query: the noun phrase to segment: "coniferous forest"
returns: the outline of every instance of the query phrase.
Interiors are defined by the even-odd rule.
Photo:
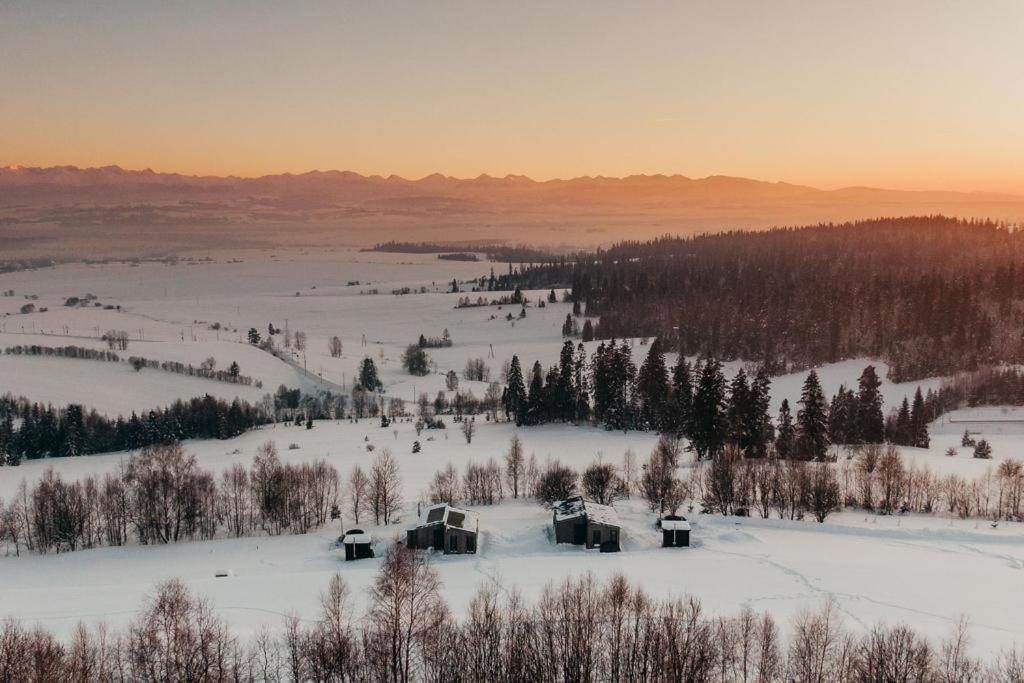
[[[647,242],[627,242],[562,263],[537,266],[520,271],[521,287],[571,285],[572,296],[587,317],[596,318],[595,339],[658,335],[671,350],[763,363],[773,375],[867,355],[887,361],[894,382],[952,373],[998,362],[1020,362],[1024,357],[1024,342],[1019,331],[1024,323],[1024,234],[1000,223],[933,216],[885,219],[754,232],[741,231],[691,237],[669,237]]]

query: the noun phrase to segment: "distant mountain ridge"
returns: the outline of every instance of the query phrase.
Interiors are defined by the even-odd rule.
[[[851,198],[863,201],[878,198],[888,201],[931,199],[941,201],[1023,201],[1024,197],[997,193],[893,190],[869,187],[848,187],[831,191],[808,186],[722,175],[694,178],[681,175],[632,175],[623,177],[589,176],[539,181],[520,175],[497,177],[482,174],[474,178],[458,178],[435,173],[415,180],[396,176],[363,175],[350,171],[311,171],[299,174],[284,173],[254,177],[226,176],[201,176],[157,172],[150,169],[128,170],[115,166],[81,168],[73,166],[37,167],[8,166],[0,169],[0,189],[15,190],[21,196],[46,195],[48,190],[72,190],[79,200],[84,195],[101,202],[106,192],[114,193],[107,198],[117,202],[117,190],[150,196],[166,194],[166,199],[185,199],[192,195],[234,195],[301,196],[345,200],[408,196],[447,196],[464,199],[572,202],[576,200],[663,202],[722,199],[767,201],[820,200]]]
[[[455,243],[473,240],[571,250],[669,234],[689,234],[837,222],[880,217],[943,215],[965,218],[987,218],[1024,225],[1024,197],[973,192],[914,192],[863,187],[823,190],[808,186],[720,175],[697,178],[675,175],[590,176],[540,181],[521,176],[457,178],[436,173],[418,179],[360,174],[349,171],[322,171],[254,177],[186,175],[108,166],[96,168],[48,167],[0,167],[0,253],[13,257],[57,257],[66,258],[181,254],[220,248],[302,245],[319,247],[366,246],[386,241]]]

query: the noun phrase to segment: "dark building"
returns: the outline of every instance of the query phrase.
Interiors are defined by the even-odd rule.
[[[556,543],[569,543],[577,545],[584,545],[589,549],[597,547],[603,552],[617,552],[620,548],[619,542],[620,524],[618,516],[613,507],[592,502],[577,496],[554,504],[553,521]]]
[[[350,529],[342,538],[342,544],[344,545],[346,561],[370,558],[374,557],[371,536],[359,529]]]
[[[479,526],[477,514],[442,503],[428,508],[420,523],[407,531],[407,546],[411,549],[433,549],[449,554],[475,553],[477,549],[477,541]]]
[[[663,535],[663,547],[689,547],[690,523],[684,518],[679,516],[671,515],[663,518],[660,523]]]

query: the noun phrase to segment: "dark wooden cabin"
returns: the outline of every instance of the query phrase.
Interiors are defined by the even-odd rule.
[[[556,543],[567,543],[582,545],[589,549],[597,547],[603,552],[616,552],[620,550],[619,539],[621,525],[617,514],[613,507],[584,500],[580,495],[572,498],[556,503],[553,510],[553,523]]]
[[[345,552],[345,561],[351,561],[361,559],[365,559],[374,557],[374,553],[372,547],[372,539],[370,535],[359,529],[351,529],[342,536],[342,542]]]
[[[663,542],[662,547],[689,547],[690,524],[685,518],[674,515],[670,515],[663,518],[660,522],[663,535]]]
[[[442,503],[428,508],[419,524],[407,531],[407,546],[411,549],[432,549],[450,554],[476,553],[479,527],[477,514]]]

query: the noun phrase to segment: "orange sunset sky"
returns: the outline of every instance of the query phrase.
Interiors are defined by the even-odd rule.
[[[536,178],[643,173],[727,174],[829,187],[852,185],[1024,193],[1024,3],[1018,1],[698,2],[144,2],[0,2],[0,165],[106,165],[195,173],[253,175],[329,168],[417,177],[436,172],[460,176],[523,174]]]

